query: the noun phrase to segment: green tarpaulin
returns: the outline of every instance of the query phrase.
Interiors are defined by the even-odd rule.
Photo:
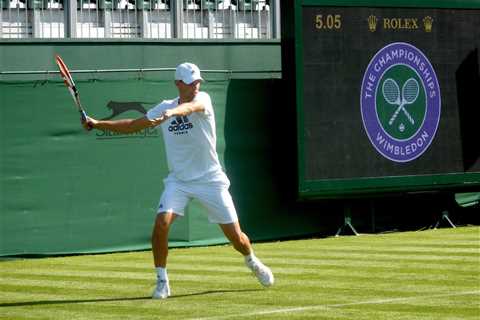
[[[149,248],[151,230],[158,201],[167,172],[163,143],[160,130],[150,129],[137,134],[123,135],[100,131],[85,132],[81,127],[73,102],[63,83],[59,81],[0,83],[0,178],[0,255],[37,254],[54,254],[143,249]],[[216,110],[217,132],[217,150],[232,182],[231,189],[243,227],[253,239],[270,239],[316,232],[318,226],[306,215],[302,216],[284,196],[283,176],[274,175],[272,171],[283,172],[288,176],[295,171],[295,166],[284,162],[296,155],[280,158],[273,150],[281,150],[283,126],[272,119],[273,102],[268,97],[274,91],[271,80],[206,81],[201,89],[210,93]],[[97,118],[134,118],[142,116],[143,112],[162,100],[175,97],[177,93],[173,81],[134,80],[82,81],[77,83],[83,104],[91,115]],[[203,208],[194,200],[187,210],[187,217],[176,221],[170,234],[170,246],[222,243],[226,241],[218,227],[207,222]],[[295,223],[292,223],[291,211],[296,211]],[[288,190],[294,190],[296,185],[289,185]]]

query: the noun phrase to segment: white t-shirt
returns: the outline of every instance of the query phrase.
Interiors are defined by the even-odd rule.
[[[201,101],[205,108],[204,112],[194,112],[186,116],[171,117],[160,125],[163,135],[165,145],[170,176],[182,181],[203,180],[210,180],[219,175],[224,175],[220,164],[216,150],[216,132],[214,112],[210,96],[205,92],[200,92],[195,96],[194,101]],[[165,100],[148,111],[146,117],[151,120],[160,117],[165,110],[177,107],[179,98],[178,97],[172,100]]]

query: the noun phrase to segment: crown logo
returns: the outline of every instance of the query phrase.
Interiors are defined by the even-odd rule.
[[[433,18],[429,16],[425,16],[423,20],[424,27],[426,32],[428,32],[428,33],[432,31],[433,19]]]
[[[378,20],[376,16],[372,15],[371,14],[368,18],[368,24],[370,33],[371,32],[375,32],[377,27]]]

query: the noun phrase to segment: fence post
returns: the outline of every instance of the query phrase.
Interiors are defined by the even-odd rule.
[[[214,15],[210,9],[207,12],[208,31],[208,39],[212,39],[214,36],[215,31],[214,28],[215,19]],[[203,15],[203,12],[202,13]],[[203,37],[203,34],[202,35]]]
[[[106,8],[103,9],[104,27],[104,38],[112,38],[112,11],[114,10],[111,11]]]
[[[76,30],[77,26],[77,1],[64,1],[64,13],[65,33],[65,37],[68,38],[76,38],[77,34]]]
[[[271,22],[270,20],[271,28],[271,38],[274,39],[279,39],[281,34],[280,27],[280,0],[272,0],[271,3],[270,9],[271,15],[270,14]]]
[[[175,38],[183,38],[183,1],[179,0],[175,1],[170,1],[171,6],[172,22],[172,37]]]
[[[146,10],[141,10],[137,11],[137,12],[140,30],[140,36],[143,38],[150,38],[150,34],[148,26],[148,18],[149,20],[148,11]]]
[[[40,11],[35,8],[35,5],[32,9],[32,19],[31,23],[32,29],[32,37],[35,38],[41,38],[42,36],[43,30],[41,30],[41,22]],[[28,31],[27,29],[27,33],[28,35]]]
[[[230,16],[230,21],[229,21],[231,33],[231,37],[235,39],[238,38],[237,19],[237,12],[236,10],[234,11],[230,6],[229,10]]]

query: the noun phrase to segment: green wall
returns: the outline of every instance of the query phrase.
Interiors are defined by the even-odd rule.
[[[320,220],[317,214],[321,207],[296,202],[294,118],[285,121],[284,116],[295,109],[282,103],[282,91],[290,89],[281,80],[280,44],[276,42],[226,43],[186,42],[21,42],[1,42],[0,126],[0,255],[54,254],[142,249],[150,248],[150,233],[158,200],[163,188],[162,179],[168,174],[160,131],[152,130],[139,135],[121,136],[95,132],[86,133],[81,129],[70,97],[58,75],[53,73],[27,74],[6,74],[5,71],[55,71],[53,56],[57,52],[74,70],[97,69],[173,68],[182,61],[194,61],[204,70],[229,70],[234,72],[206,72],[203,89],[211,94],[216,112],[219,155],[232,183],[231,190],[243,227],[253,240],[267,240],[300,236],[325,231],[325,213]],[[90,72],[75,75],[84,106],[91,115],[101,118],[108,117],[112,112],[106,107],[110,101],[125,102],[140,102],[147,109],[163,99],[175,97],[176,90],[172,82],[173,70],[158,72],[102,73]],[[202,207],[194,200],[187,210],[187,217],[176,221],[170,235],[170,246],[183,246],[222,243],[226,242],[218,227],[208,223]],[[142,115],[135,111],[129,111],[120,117],[137,117]]]
[[[0,71],[57,71],[53,58],[54,54],[60,54],[71,70],[102,70],[148,68],[173,68],[180,63],[186,61],[194,62],[200,66],[202,70],[228,70],[234,72],[226,74],[231,78],[268,78],[281,76],[280,42],[272,40],[244,42],[234,41],[221,41],[209,42],[198,40],[142,41],[129,40],[125,41],[98,41],[92,40],[88,41],[76,40],[38,41],[6,40],[0,40]],[[107,74],[80,74],[76,78],[106,77],[126,78],[124,73],[109,73]],[[31,79],[32,75],[19,76],[1,75],[0,80],[23,79]],[[153,76],[170,80],[171,73],[158,73]],[[209,73],[209,78],[225,76],[221,73]],[[35,76],[40,79],[48,78],[52,76],[46,73]],[[137,72],[129,75],[138,76]]]

